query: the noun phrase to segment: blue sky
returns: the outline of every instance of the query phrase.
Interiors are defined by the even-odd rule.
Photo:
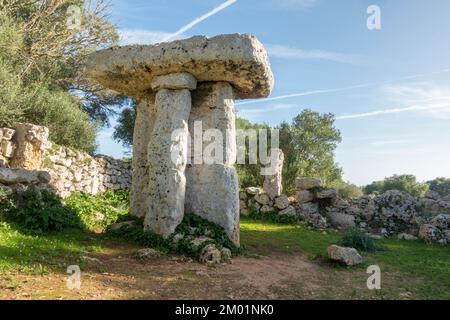
[[[343,168],[345,180],[361,185],[395,174],[415,174],[421,181],[441,176],[450,177],[450,15],[450,0],[344,0],[238,0],[226,8],[202,21],[183,33],[180,37],[202,34],[210,36],[229,33],[251,33],[257,36],[268,50],[276,82],[272,97],[276,98],[244,104],[237,103],[238,115],[253,122],[266,122],[274,126],[283,121],[289,121],[303,109],[308,108],[322,113],[331,112],[337,115],[336,127],[341,130],[343,141],[336,151],[336,159]],[[135,43],[150,43],[159,41],[222,4],[226,0],[112,0],[111,18],[120,30],[122,44]],[[99,153],[122,157],[124,149],[112,141],[112,127],[99,133]],[[366,25],[368,5],[377,4],[381,9],[382,29],[369,31]],[[320,90],[320,92],[282,99],[276,97]]]

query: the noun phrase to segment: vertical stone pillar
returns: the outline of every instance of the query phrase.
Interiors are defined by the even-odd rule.
[[[149,173],[147,157],[148,159],[148,147],[150,136],[153,131],[156,113],[155,106],[155,93],[150,93],[143,97],[139,102],[137,106],[135,125],[133,136],[133,163],[131,195],[131,206],[130,213],[135,216],[140,217],[144,217],[148,209],[147,202],[148,195]]]
[[[35,170],[41,167],[45,151],[49,146],[49,128],[27,123],[17,123],[14,127],[15,131],[14,140],[17,146],[13,156],[10,161],[10,166],[14,168],[22,168],[31,170]]]
[[[191,95],[190,90],[196,89],[197,81],[193,76],[187,73],[179,73],[156,77],[152,80],[152,89],[156,92],[155,103],[156,112],[153,129],[150,135],[148,147],[148,198],[146,203],[147,211],[144,222],[144,229],[161,235],[165,237],[170,236],[183,218],[186,186],[185,172],[188,149],[188,122],[191,109]]]
[[[229,236],[235,243],[239,245],[239,197],[237,172],[233,166],[236,155],[236,138],[234,98],[233,90],[230,84],[225,82],[211,82],[200,84],[198,88],[193,94],[193,105],[189,122],[189,128],[191,136],[203,134],[208,130],[214,129],[223,134],[223,150],[215,150],[223,153],[223,162],[210,164],[204,162],[205,157],[202,164],[196,163],[195,154],[195,145],[191,150],[191,163],[186,170],[187,181],[186,198],[186,212],[193,213],[202,217],[223,227]],[[203,157],[208,155],[208,146],[212,141],[203,143]],[[200,129],[200,125],[202,132],[196,132]]]
[[[274,149],[270,151],[275,153],[274,159],[276,159],[275,163],[270,164],[273,169],[273,175],[265,176],[263,187],[264,191],[272,200],[278,197],[282,194],[282,174],[284,159],[284,152],[280,149]],[[271,156],[272,158],[272,153]]]

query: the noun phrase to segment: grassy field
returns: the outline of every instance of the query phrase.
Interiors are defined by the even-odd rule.
[[[403,241],[395,239],[384,239],[377,242],[382,249],[373,253],[361,253],[365,259],[363,267],[373,264],[379,265],[382,272],[396,273],[396,279],[403,286],[416,294],[417,298],[432,299],[450,299],[450,246],[428,245],[420,241]],[[242,219],[241,224],[241,235],[242,243],[250,250],[266,255],[277,251],[288,254],[303,253],[313,260],[325,261],[327,247],[339,241],[342,236],[335,232],[318,232],[299,225],[283,225],[246,219]]]
[[[249,259],[256,256],[271,257],[275,260],[281,257],[303,257],[324,274],[351,279],[353,274],[363,278],[366,266],[373,264],[379,265],[382,271],[383,293],[374,298],[389,299],[398,297],[398,291],[400,287],[410,295],[404,298],[421,299],[450,299],[450,247],[431,246],[418,241],[411,242],[388,239],[378,241],[383,250],[372,253],[362,253],[365,261],[363,265],[355,268],[346,268],[328,262],[325,255],[327,246],[341,240],[341,235],[335,232],[318,232],[299,225],[284,225],[248,219],[242,219],[241,224],[241,241],[246,250],[243,259]],[[0,276],[3,280],[3,288],[13,289],[19,285],[13,275],[27,275],[32,278],[55,273],[64,274],[67,266],[73,264],[83,265],[81,256],[107,252],[116,248],[118,243],[101,234],[88,233],[80,230],[69,230],[44,236],[23,234],[7,223],[0,223]],[[328,294],[317,296],[323,298],[341,298],[331,289]],[[355,291],[355,298],[367,298],[358,296],[359,293]],[[352,287],[352,283],[344,283],[342,285]],[[136,246],[131,250],[140,248]]]

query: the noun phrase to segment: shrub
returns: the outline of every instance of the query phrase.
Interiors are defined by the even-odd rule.
[[[137,219],[138,222],[132,227],[123,228],[118,230],[108,230],[110,235],[136,243],[145,246],[153,248],[166,253],[171,253],[184,254],[197,257],[205,246],[209,244],[214,244],[220,249],[225,247],[229,249],[235,254],[241,253],[242,249],[239,248],[231,241],[223,228],[196,215],[192,214],[187,214],[180,225],[178,225],[173,235],[165,239],[159,235],[152,232],[144,231],[142,225],[142,219]],[[203,242],[201,246],[194,247],[190,241],[203,236],[210,238],[212,240]],[[136,217],[127,217],[127,220],[136,220]],[[181,237],[176,240],[175,237]]]
[[[364,251],[373,251],[377,250],[377,247],[375,241],[371,236],[364,232],[356,228],[352,228],[345,232],[344,236],[340,242],[340,245],[347,247],[350,247]]]
[[[95,196],[83,193],[77,193],[73,194],[65,200],[66,207],[75,212],[85,227],[91,230],[98,228],[106,228],[110,225],[118,221],[120,217],[128,214],[129,202],[129,194],[127,190],[113,192],[109,191],[102,194]]]
[[[336,189],[340,198],[345,199],[358,198],[364,195],[362,188],[348,182],[341,181],[337,181],[327,186],[334,189]]]
[[[60,231],[66,228],[78,228],[82,226],[75,212],[65,207],[57,196],[46,190],[41,191],[34,187],[30,186],[6,196],[2,195],[1,205],[3,213],[2,218],[15,223],[25,231],[36,233],[47,233],[53,231]]]
[[[376,193],[381,194],[387,191],[392,190],[396,190],[408,193],[415,197],[423,197],[428,190],[428,184],[424,183],[417,182],[415,175],[394,175],[383,180],[385,181],[376,181],[369,185],[364,188],[366,194]]]

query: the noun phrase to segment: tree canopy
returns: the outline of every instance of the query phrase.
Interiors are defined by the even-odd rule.
[[[0,84],[0,125],[9,126],[18,121],[28,122],[49,127],[52,141],[65,145],[88,151],[94,151],[96,131],[99,125],[105,124],[114,104],[120,102],[124,98],[91,85],[85,80],[80,72],[86,55],[100,48],[113,45],[118,38],[114,27],[107,18],[107,4],[102,0],[91,2],[80,0],[3,0],[0,5]]]

